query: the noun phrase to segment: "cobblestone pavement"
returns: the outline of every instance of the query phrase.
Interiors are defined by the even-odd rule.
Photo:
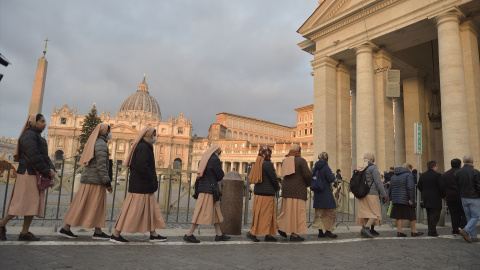
[[[157,231],[169,238],[167,242],[153,244],[146,242],[148,235],[138,234],[124,234],[125,238],[132,242],[124,245],[90,239],[91,231],[73,229],[81,236],[74,240],[62,238],[44,228],[32,228],[43,240],[32,244],[15,241],[20,228],[9,228],[8,235],[9,241],[0,242],[0,269],[176,269],[355,269],[480,269],[480,243],[467,243],[459,236],[455,237],[450,235],[450,229],[445,227],[439,228],[440,237],[394,238],[396,230],[383,226],[379,228],[380,236],[373,239],[360,238],[359,227],[343,228],[334,231],[340,236],[334,240],[316,237],[314,229],[308,229],[305,243],[292,243],[287,240],[281,240],[276,243],[253,243],[241,235],[232,237],[232,241],[219,243],[213,241],[215,235],[212,228],[201,229],[201,235],[196,234],[202,242],[198,244],[183,243],[181,236],[186,230],[170,229]],[[426,232],[425,226],[419,224],[420,230]],[[247,230],[242,230],[243,236]]]

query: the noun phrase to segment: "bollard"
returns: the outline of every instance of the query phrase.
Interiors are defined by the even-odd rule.
[[[240,235],[242,227],[242,213],[244,181],[241,178],[239,173],[235,171],[229,171],[225,176],[222,181],[222,195],[220,203],[221,210],[224,220],[220,225],[220,227],[223,233],[233,235]]]

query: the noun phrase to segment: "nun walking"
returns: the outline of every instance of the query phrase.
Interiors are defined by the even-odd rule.
[[[259,242],[260,240],[255,236],[260,235],[265,235],[264,241],[269,242],[275,242],[278,240],[272,236],[276,234],[277,227],[275,194],[279,189],[279,185],[277,177],[271,158],[272,150],[266,145],[260,148],[256,161],[249,176],[251,183],[255,184],[254,191],[253,217],[250,231],[245,235],[254,242]]]
[[[213,195],[215,185],[224,178],[224,173],[220,159],[221,149],[217,144],[207,149],[200,161],[197,173],[198,189],[198,196],[192,220],[192,224],[190,229],[183,237],[184,241],[191,243],[200,243],[193,234],[194,230],[200,225],[214,225],[216,233],[215,241],[228,241],[231,237],[221,233],[220,224],[224,219],[220,207],[220,202],[215,200]]]
[[[110,242],[119,243],[123,243],[130,242],[121,236],[121,232],[134,233],[138,232],[143,233],[150,232],[149,242],[162,242],[168,239],[160,235],[156,231],[157,228],[165,228],[166,226],[161,211],[154,194],[158,189],[158,183],[156,173],[153,146],[156,140],[156,130],[152,127],[145,127],[136,138],[125,160],[125,166],[130,167],[130,176],[128,194],[125,200],[118,218],[115,225],[115,230],[110,239]]]
[[[111,180],[108,173],[109,169],[109,154],[107,142],[112,136],[109,125],[105,123],[99,123],[91,134],[85,146],[80,160],[80,164],[85,166],[82,172],[79,189],[66,214],[63,220],[65,224],[58,234],[67,238],[78,238],[71,230],[71,227],[80,226],[86,228],[95,228],[92,238],[99,240],[109,240],[110,236],[104,233],[101,228],[105,227],[106,206],[107,192],[112,193]]]

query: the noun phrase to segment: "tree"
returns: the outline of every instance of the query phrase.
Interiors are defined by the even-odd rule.
[[[79,146],[77,150],[77,154],[80,155],[83,153],[84,147],[88,139],[95,128],[100,122],[101,124],[101,120],[97,115],[97,110],[94,102],[93,108],[89,110],[89,112],[87,116],[86,116],[82,125],[82,128],[81,135],[78,136]]]

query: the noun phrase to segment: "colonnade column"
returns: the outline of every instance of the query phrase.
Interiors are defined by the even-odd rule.
[[[337,87],[337,120],[336,125],[337,129],[336,140],[337,147],[336,151],[337,159],[336,158],[337,167],[331,167],[332,170],[341,169],[342,173],[346,176],[351,172],[351,153],[350,130],[350,71],[348,67],[343,64],[339,64],[336,69]]]
[[[313,155],[315,161],[317,155],[324,151],[328,153],[329,157],[329,164],[331,168],[337,168],[337,163],[336,153],[337,149],[336,145],[337,127],[336,129],[337,121],[337,104],[336,67],[338,63],[337,61],[327,56],[312,60],[312,64],[314,71],[314,142],[314,151]]]
[[[112,160],[115,162],[117,146],[117,140],[119,139],[113,139],[112,149],[111,152],[112,156]]]
[[[425,74],[418,72],[415,76],[403,79],[403,95],[404,107],[405,129],[405,145],[406,161],[414,166],[413,167],[423,171],[426,167],[426,163],[428,160],[428,153],[427,130],[426,115],[427,113],[425,105],[425,93],[424,82]],[[417,122],[422,124],[422,153],[419,167],[417,168],[417,157],[414,151],[414,146],[415,142],[414,137],[414,123],[418,123]]]
[[[454,158],[461,158],[465,155],[471,153],[470,143],[469,126],[467,103],[465,77],[459,25],[459,14],[455,13],[446,13],[435,18],[438,32],[439,62],[441,98],[442,121],[443,133],[444,157],[444,164],[450,164],[450,160]]]
[[[465,79],[468,110],[469,129],[471,148],[471,154],[476,160],[480,160],[480,78],[480,74],[479,51],[478,40],[480,29],[474,25],[470,18],[460,25],[460,35],[463,52],[463,56]]]
[[[399,98],[396,98],[394,102],[395,106],[394,108],[395,110],[395,167],[401,166],[406,162],[405,147],[405,123],[404,108],[404,104],[403,97]]]
[[[380,171],[386,170],[391,166],[395,166],[395,148],[393,120],[392,113],[393,115],[393,103],[391,99],[386,97],[386,80],[387,72],[379,72],[375,74],[374,73],[375,87],[376,137],[376,164]],[[382,49],[374,54],[375,63],[381,67],[390,67],[392,63],[390,55]]]
[[[375,94],[374,80],[373,61],[373,47],[369,43],[355,48],[356,52],[357,76],[356,96],[357,100],[356,109],[356,134],[357,164],[363,164],[363,156],[365,152],[370,152],[376,154],[376,143]]]
[[[353,171],[353,170],[357,168],[357,161],[356,134],[356,90],[352,88],[351,97],[351,109],[350,107],[351,113],[351,130],[351,161],[351,167],[349,171],[349,173]]]

